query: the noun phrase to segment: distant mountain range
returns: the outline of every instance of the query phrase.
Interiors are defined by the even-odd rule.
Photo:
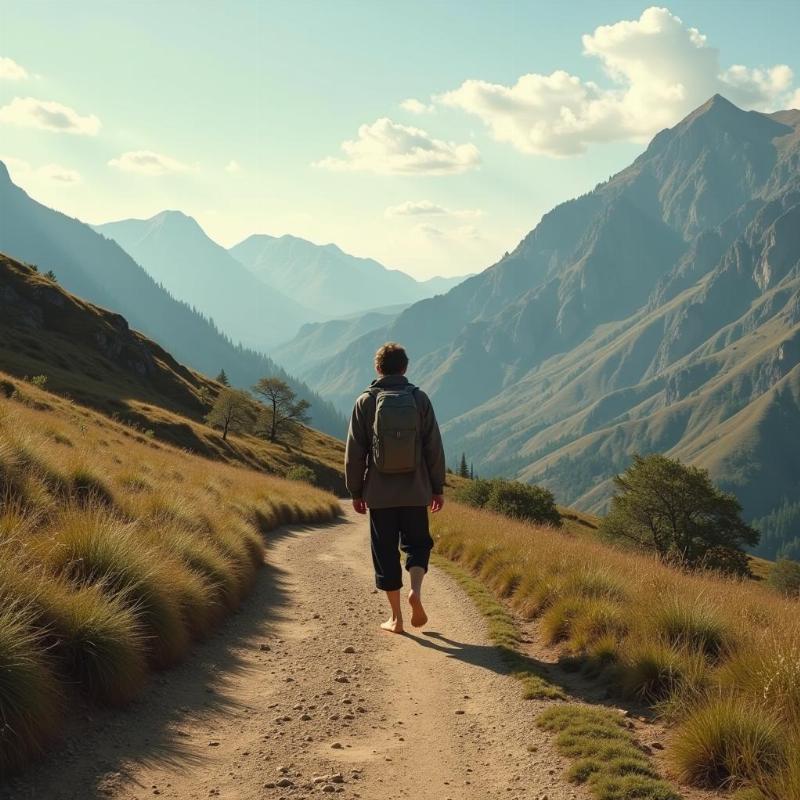
[[[231,249],[229,253],[267,285],[293,298],[302,298],[303,304],[314,311],[322,318],[340,317],[391,304],[407,304],[445,292],[462,281],[465,276],[453,278],[436,277],[420,282],[402,271],[389,269],[373,259],[360,258],[347,254],[334,244],[317,245],[303,239],[287,235],[275,237],[263,235],[252,235]]]
[[[227,251],[208,236],[196,220],[178,211],[164,211],[147,220],[130,219],[93,226],[96,231],[115,241],[160,284],[175,297],[186,302],[211,319],[233,340],[270,355],[275,347],[294,338],[305,324],[360,314],[386,305],[405,307],[417,300],[447,291],[465,278],[436,278],[421,282],[398,270],[390,270],[374,260],[353,257],[332,244],[320,246],[293,236],[254,235]]]
[[[481,475],[506,474],[548,485],[562,502],[597,511],[604,509],[611,491],[610,477],[627,466],[633,453],[659,451],[708,468],[716,481],[739,496],[749,517],[762,519],[768,556],[779,551],[783,543],[769,532],[770,519],[780,516],[784,530],[800,528],[800,110],[764,114],[744,111],[717,95],[672,128],[659,133],[636,162],[588,194],[554,208],[503,260],[440,296],[418,302],[382,326],[368,331],[326,360],[314,376],[313,385],[344,411],[371,376],[371,356],[381,341],[398,340],[408,346],[412,359],[411,377],[431,394],[444,427],[449,452],[465,451]]]
[[[178,360],[207,375],[216,375],[222,367],[236,386],[248,387],[264,375],[279,375],[289,380],[297,392],[312,403],[312,423],[321,430],[341,438],[345,424],[344,419],[330,404],[301,383],[291,378],[268,357],[235,344],[205,316],[172,296],[150,276],[119,245],[93,230],[90,226],[44,206],[34,200],[12,182],[5,165],[0,162],[0,251],[18,260],[36,264],[42,272],[53,270],[58,280],[66,289],[100,306],[123,314],[131,325],[170,351]]]
[[[258,279],[225,249],[210,239],[194,219],[178,211],[165,211],[147,220],[130,219],[93,226],[96,231],[115,241],[160,284],[175,297],[191,305],[214,320],[215,324],[235,341],[264,352],[276,344],[292,337],[303,323],[319,317],[311,309],[304,307],[292,297]]]

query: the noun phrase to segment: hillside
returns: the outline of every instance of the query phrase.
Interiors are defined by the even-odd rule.
[[[297,392],[312,401],[312,421],[317,428],[338,437],[342,435],[345,420],[327,402],[297,381],[291,379],[267,357],[235,345],[206,318],[186,304],[175,299],[114,242],[97,233],[89,226],[36,202],[10,180],[6,167],[0,161],[0,251],[18,260],[38,265],[41,272],[54,271],[61,285],[88,301],[121,313],[132,326],[167,349],[181,362],[208,375],[216,375],[223,367],[234,385],[247,388],[265,374],[281,375],[288,379]]]
[[[178,211],[165,211],[147,220],[129,219],[93,226],[97,232],[115,241],[160,284],[173,296],[189,304],[208,317],[233,340],[262,352],[295,335],[301,324],[314,320],[317,314],[293,299],[302,297],[302,291],[289,295],[257,279],[223,248],[210,239],[196,221]]]
[[[30,268],[0,254],[0,370],[8,375],[0,384],[4,396],[28,392],[29,386],[19,378],[45,375],[47,388],[80,404],[91,406],[141,432],[152,431],[155,438],[207,457],[282,474],[292,465],[303,464],[313,469],[321,485],[341,491],[342,442],[310,428],[303,430],[301,442],[290,448],[249,436],[231,436],[226,443],[202,419],[221,386],[178,362],[160,346],[129,327],[124,317],[82,300]]]
[[[359,258],[346,253],[334,244],[318,245],[303,239],[288,235],[277,237],[260,234],[251,236],[229,250],[231,255],[268,286],[273,287],[291,297],[303,299],[303,303],[325,318],[340,317],[393,304],[411,303],[446,291],[464,280],[464,276],[453,278],[435,277],[425,281],[418,281],[402,271],[389,269],[373,259]]]
[[[0,791],[5,793],[10,772],[43,754],[78,719],[87,721],[86,731],[103,727],[102,706],[126,706],[144,691],[151,671],[170,667],[182,660],[247,598],[264,563],[264,534],[284,523],[332,520],[340,511],[333,495],[305,484],[202,458],[61,397],[0,373],[0,387],[15,387],[10,399],[0,392],[0,626],[0,705],[4,726],[0,742]],[[45,345],[58,343],[60,320],[86,317],[86,326],[75,329],[79,343],[97,335],[97,355],[76,348],[63,354],[73,359],[83,355],[99,371],[112,359],[126,369],[145,367],[141,380],[163,388],[178,376],[191,392],[193,377],[160,360],[164,354],[126,330],[118,317],[100,313],[34,282],[33,287],[51,308],[38,315],[27,299],[17,304],[19,321]],[[86,784],[75,788],[75,796],[93,793]],[[74,365],[79,373],[87,364]]]
[[[365,334],[333,358],[313,384],[344,409],[348,398],[369,379],[371,354],[387,338],[404,342],[412,356],[412,379],[431,393],[452,451],[466,451],[481,475],[506,474],[546,484],[562,502],[598,512],[606,506],[610,476],[626,466],[633,452],[661,451],[708,467],[717,483],[739,495],[750,518],[767,516],[800,490],[800,408],[798,404],[800,252],[800,111],[769,115],[743,111],[717,95],[674,127],[658,134],[635,163],[586,195],[556,207],[500,262],[441,296],[412,305],[387,326]]]

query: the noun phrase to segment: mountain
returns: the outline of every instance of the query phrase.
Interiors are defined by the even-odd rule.
[[[165,211],[147,220],[130,219],[93,226],[96,231],[115,241],[160,284],[175,297],[188,303],[210,318],[233,340],[263,352],[275,345],[292,337],[303,323],[313,320],[319,316],[279,290],[257,279],[223,248],[208,237],[196,220],[178,211]]]
[[[345,349],[353,342],[365,334],[389,325],[399,312],[375,310],[342,319],[332,320],[320,323],[311,323],[304,325],[292,340],[274,349],[271,353],[278,363],[291,366],[294,373],[303,380],[306,374],[313,380],[318,373],[325,368],[330,359]]]
[[[674,127],[660,132],[633,164],[587,194],[554,208],[503,260],[440,296],[413,304],[388,325],[364,334],[329,361],[312,385],[344,409],[370,376],[372,352],[385,339],[402,341],[412,354],[412,378],[432,394],[451,452],[465,451],[481,474],[507,474],[548,485],[562,502],[597,511],[604,509],[611,491],[610,476],[627,466],[634,452],[660,451],[707,467],[716,481],[739,496],[749,517],[765,518],[800,492],[800,110],[769,115],[744,111],[717,95]]]
[[[402,271],[389,269],[373,259],[360,258],[347,254],[334,244],[317,245],[303,239],[288,235],[277,237],[260,234],[250,236],[228,252],[268,286],[273,287],[291,297],[302,297],[305,305],[327,318],[339,317],[391,304],[409,304],[426,297],[445,292],[464,280],[464,276],[453,278],[435,277],[421,283]]]
[[[0,163],[0,251],[20,261],[36,264],[42,272],[52,269],[63,287],[101,307],[113,309],[123,315],[132,326],[167,349],[181,362],[203,373],[214,375],[223,367],[234,385],[248,387],[264,375],[279,375],[289,380],[295,390],[312,403],[312,421],[317,428],[338,437],[342,436],[345,424],[343,418],[330,404],[301,383],[291,378],[271,360],[260,354],[233,344],[213,323],[186,304],[178,301],[159,285],[116,243],[99,234],[86,224],[39,204],[13,183],[4,164]]]

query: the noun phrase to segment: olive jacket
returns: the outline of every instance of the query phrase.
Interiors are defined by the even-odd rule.
[[[416,470],[412,473],[386,474],[370,468],[370,457],[376,402],[375,396],[366,391],[357,398],[350,421],[345,452],[345,475],[347,488],[353,499],[364,499],[369,508],[380,508],[410,506],[429,506],[433,495],[442,494],[445,480],[445,458],[441,435],[430,399],[422,390],[416,388],[414,395],[420,417],[418,429],[421,437],[420,455]],[[389,375],[373,381],[369,388],[386,388],[409,385],[408,379],[401,375]]]

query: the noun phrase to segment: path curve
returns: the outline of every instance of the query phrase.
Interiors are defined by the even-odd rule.
[[[490,798],[572,800],[589,796],[563,781],[564,762],[554,751],[549,737],[532,724],[540,703],[525,700],[487,637],[484,621],[464,593],[452,580],[432,567],[422,594],[431,620],[422,633],[410,629],[404,637],[381,632],[377,626],[386,616],[385,598],[373,589],[366,518],[350,513],[334,524],[285,528],[272,534],[266,564],[245,607],[176,669],[156,677],[143,697],[126,711],[101,713],[87,708],[74,723],[66,742],[0,793],[2,800],[143,800],[154,796],[182,800],[216,797],[226,800],[291,800],[334,795],[372,800],[483,800]]]

